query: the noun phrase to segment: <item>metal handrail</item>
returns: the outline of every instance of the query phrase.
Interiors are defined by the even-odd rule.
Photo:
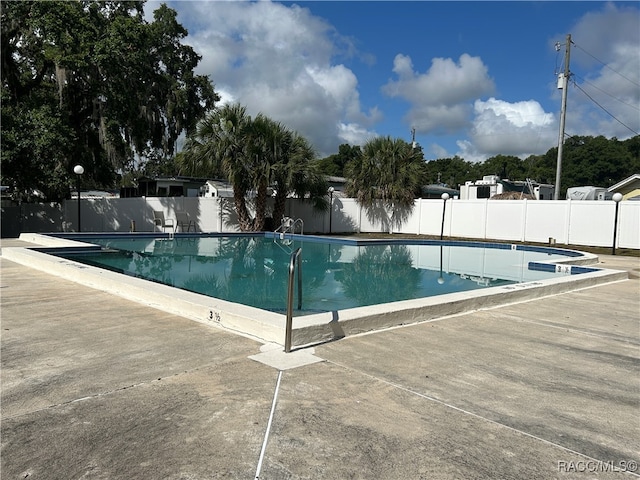
[[[291,230],[294,234],[295,232],[295,228],[298,223],[300,226],[300,234],[303,235],[304,233],[304,221],[300,218],[299,218],[295,220],[294,221],[291,228]]]
[[[281,224],[273,233],[279,233],[284,234],[290,232],[295,234],[296,225],[300,224],[300,234],[304,234],[304,223],[301,218],[295,219],[288,217],[283,217]]]
[[[293,311],[293,298],[294,290],[293,283],[296,264],[298,263],[298,310],[302,309],[302,279],[301,266],[297,261],[303,248],[299,247],[291,254],[289,266],[287,303],[287,308],[285,334],[285,352],[289,353],[291,350],[292,333]]]

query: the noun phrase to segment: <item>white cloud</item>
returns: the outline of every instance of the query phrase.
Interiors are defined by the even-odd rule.
[[[573,45],[571,50],[570,69],[573,74],[568,92],[567,123],[566,130],[568,134],[613,137],[620,139],[630,138],[640,132],[640,30],[638,20],[638,9],[627,5],[618,6],[607,3],[601,11],[586,14],[571,28]]]
[[[351,123],[348,124],[342,123],[339,124],[338,135],[341,140],[341,143],[347,143],[351,145],[356,145],[363,146],[368,140],[378,135],[376,133],[368,130],[357,124]]]
[[[220,100],[217,104],[223,105],[228,104],[232,104],[236,102],[236,99],[234,95],[231,91],[224,89],[216,88],[216,93],[220,96]]]
[[[203,57],[196,73],[209,75],[214,83],[216,91],[223,94],[223,101],[230,100],[244,104],[251,116],[261,112],[297,131],[312,143],[320,156],[335,153],[346,137],[354,139],[368,135],[367,129],[381,118],[381,114],[375,107],[365,113],[360,103],[357,78],[348,67],[331,62],[334,55],[351,49],[349,41],[339,35],[331,25],[310,13],[308,9],[295,5],[290,7],[270,2],[191,2],[180,2],[178,21],[189,28],[189,35],[185,40]],[[346,123],[351,134],[345,134]]]
[[[393,72],[398,76],[398,80],[388,82],[383,88],[383,92],[392,97],[400,97],[410,102],[410,108],[404,120],[419,133],[440,133],[456,131],[468,125],[472,102],[479,97],[493,93],[494,84],[488,73],[488,69],[479,57],[473,57],[467,54],[461,55],[457,63],[449,58],[434,58],[428,71],[424,73],[415,72],[410,57],[399,53],[394,60]]]
[[[270,2],[187,1],[169,4],[178,11],[178,21],[190,31],[186,40],[203,57],[196,73],[209,75],[224,102],[241,102],[252,115],[261,112],[299,132],[311,141],[320,156],[336,153],[340,143],[361,144],[376,135],[376,127],[384,115],[376,106],[363,106],[361,99],[369,93],[360,83],[376,83],[375,76],[359,78],[348,62],[355,59],[362,65],[367,54],[357,50],[348,38],[341,36],[334,27],[302,6],[288,6]],[[540,100],[530,100],[511,97],[510,102],[499,98],[496,83],[513,82],[512,78],[492,78],[487,60],[463,52],[458,58],[433,58],[427,70],[417,71],[410,56],[399,53],[393,60],[393,78],[381,87],[390,101],[383,103],[389,112],[404,102],[408,103],[403,120],[408,127],[414,127],[419,137],[428,138],[429,152],[439,158],[453,155],[446,152],[459,148],[455,154],[467,160],[479,161],[498,154],[524,156],[543,153],[557,144],[560,96],[554,85],[550,97],[552,114],[545,111]],[[613,118],[570,84],[566,131],[568,135],[602,135],[624,139],[634,134],[621,123],[640,131],[640,33],[637,7],[607,5],[601,11],[589,13],[568,28],[575,44],[571,58],[572,79],[617,118]],[[401,122],[387,114],[390,129],[394,131]],[[151,11],[159,5],[148,1],[145,12]],[[553,41],[565,38],[563,34],[553,36]],[[375,75],[376,68],[362,70]],[[345,57],[343,62],[336,61],[337,55]]]
[[[544,153],[552,146],[557,143],[558,133],[557,120],[553,114],[545,113],[541,105],[533,100],[511,103],[491,98],[486,101],[477,100],[474,104],[474,115],[473,126],[468,140],[459,140],[457,143],[459,151],[455,154],[468,161],[483,161],[492,156],[499,155],[511,155],[525,158],[531,155]]]
[[[558,116],[546,112],[538,101],[532,100],[509,102],[492,98],[482,100],[494,91],[495,87],[488,68],[479,57],[462,54],[457,62],[449,58],[435,58],[426,72],[415,72],[410,56],[399,54],[394,59],[393,71],[398,78],[385,84],[382,91],[392,97],[399,97],[409,102],[409,108],[404,118],[405,123],[416,128],[417,132],[434,136],[455,134],[460,138],[456,143],[460,150],[455,154],[470,161],[482,161],[497,154],[514,155],[523,158],[532,154],[542,154],[558,143]],[[571,28],[574,45],[571,59],[573,78],[584,93],[570,83],[566,123],[566,135],[600,135],[625,139],[637,134],[640,128],[640,33],[637,8],[607,4],[602,11],[586,14]],[[588,68],[583,79],[574,73],[580,68]],[[436,154],[445,150],[433,144],[429,152]],[[553,91],[554,100],[560,108],[560,91]]]
[[[457,64],[450,58],[434,58],[428,71],[423,74],[414,72],[410,57],[400,54],[395,57],[393,70],[399,77],[399,81],[391,81],[383,87],[385,92],[392,96],[400,96],[414,103],[433,105],[441,104],[446,105],[459,103],[492,92],[494,88],[493,80],[488,76],[488,69],[479,57],[472,57],[467,54],[461,55]]]
[[[511,103],[491,98],[486,101],[476,100],[474,104],[474,117],[470,137],[476,150],[490,156],[501,154],[518,156],[522,158],[547,151],[550,145],[557,141],[558,133],[556,129],[557,122],[553,114],[545,113],[540,104],[533,100]]]
[[[448,158],[451,156],[447,150],[447,149],[440,145],[433,143],[428,147],[428,151],[432,154],[434,159],[444,158]]]
[[[406,123],[416,128],[417,133],[443,134],[464,131],[469,125],[472,108],[470,103],[461,104],[445,105],[420,105],[412,107],[405,117]]]
[[[399,80],[388,82],[382,90],[392,97],[402,97],[411,103],[405,121],[416,128],[417,132],[435,135],[468,132],[469,139],[457,140],[459,151],[455,154],[470,161],[481,161],[491,156],[501,154],[525,157],[532,154],[546,151],[557,136],[553,115],[545,112],[539,103],[533,100],[510,103],[492,97],[484,101],[479,99],[494,91],[495,87],[481,58],[463,54],[456,63],[451,59],[436,58],[432,60],[431,66],[426,73],[415,73],[410,57],[400,54],[395,57],[393,70]],[[435,145],[430,148],[431,153],[445,153],[444,148]]]

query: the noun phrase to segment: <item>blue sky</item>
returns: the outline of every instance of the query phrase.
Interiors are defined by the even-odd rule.
[[[341,143],[362,144],[372,137],[389,135],[411,141],[413,127],[427,159],[459,156],[469,161],[481,161],[498,154],[525,156],[544,153],[558,143],[561,91],[557,89],[557,74],[562,71],[567,33],[572,35],[570,66],[572,76],[567,93],[566,135],[601,135],[625,139],[640,133],[640,11],[638,2],[414,1],[319,1],[315,2],[175,1],[166,3],[178,13],[178,21],[190,31],[186,40],[202,57],[197,73],[209,75],[224,102],[241,102],[253,116],[260,111],[310,139],[320,157],[335,153]],[[149,2],[146,8],[148,15],[159,3]]]

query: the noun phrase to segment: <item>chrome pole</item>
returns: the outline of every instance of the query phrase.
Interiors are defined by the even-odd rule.
[[[299,247],[291,254],[289,267],[287,301],[287,308],[285,332],[285,352],[288,353],[291,351],[292,335],[293,307],[294,286],[293,286],[296,264],[300,255],[302,248]],[[302,309],[302,287],[301,268],[298,264],[298,309]]]

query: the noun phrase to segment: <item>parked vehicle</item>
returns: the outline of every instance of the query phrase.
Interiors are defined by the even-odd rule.
[[[612,200],[613,193],[608,191],[607,188],[602,187],[590,186],[580,186],[578,187],[572,187],[567,189],[566,198],[572,200]]]
[[[478,199],[491,198],[497,195],[509,192],[520,192],[524,199],[527,194],[539,200],[549,200],[553,199],[554,193],[554,186],[549,184],[542,184],[528,179],[525,181],[513,181],[506,179],[501,179],[496,175],[488,175],[477,181],[468,181],[460,187],[460,199]]]

